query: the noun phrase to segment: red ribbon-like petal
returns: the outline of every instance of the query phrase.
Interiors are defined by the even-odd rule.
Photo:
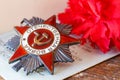
[[[73,25],[73,28],[72,33],[75,34],[82,36],[81,41],[82,39],[83,43],[86,43],[86,40],[88,40],[93,44],[98,46],[103,52],[108,52],[106,51],[110,50],[112,44],[112,48],[114,44],[119,50],[120,48],[120,0],[69,0],[68,4],[69,6],[65,11],[65,12],[59,14],[58,17],[62,24],[63,23],[69,24]]]

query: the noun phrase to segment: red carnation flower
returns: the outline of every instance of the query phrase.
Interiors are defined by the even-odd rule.
[[[120,0],[69,0],[68,5],[69,3],[69,6],[65,11],[64,13],[60,13],[58,16],[58,17],[62,24],[63,23],[69,24],[73,25],[73,29],[72,33],[82,36],[81,41],[84,43],[86,43],[86,40],[89,40],[92,44],[96,44],[103,52],[107,52],[110,48],[110,45],[115,46],[119,49],[120,49]]]

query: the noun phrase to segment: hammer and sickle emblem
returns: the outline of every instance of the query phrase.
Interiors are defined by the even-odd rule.
[[[34,44],[33,42],[32,47],[35,45],[42,46],[47,44],[51,42],[52,40],[52,38],[50,38],[49,40],[48,38],[49,38],[49,35],[48,34],[44,32],[43,34],[42,32],[42,36],[39,38],[37,38],[41,35],[39,33],[35,32],[34,33],[35,35],[34,40]],[[45,38],[46,40],[47,38],[48,40],[44,42],[42,42]]]

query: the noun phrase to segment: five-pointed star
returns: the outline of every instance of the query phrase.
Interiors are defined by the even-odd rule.
[[[53,51],[51,52],[46,54],[40,55],[38,55],[40,60],[41,60],[45,68],[47,68],[48,72],[49,71],[52,75],[54,71],[54,64],[53,60],[54,56]],[[11,63],[18,60],[23,57],[29,54],[23,47],[21,44],[21,42],[19,46],[12,57],[10,58],[9,63]],[[60,33],[60,39],[61,37],[59,45],[66,44],[74,42],[78,42],[78,40],[70,37],[71,36],[65,35],[64,35]],[[51,17],[44,22],[43,24],[51,25],[52,26],[56,28],[57,28],[56,25],[56,16],[53,16]],[[25,32],[25,31],[31,27],[27,26],[22,27],[19,26],[15,27],[15,28],[20,35],[22,36]]]

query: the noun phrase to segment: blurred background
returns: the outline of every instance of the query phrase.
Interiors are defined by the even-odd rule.
[[[11,30],[15,27],[13,26],[19,26],[22,19],[25,18],[29,19],[33,17],[33,16],[38,17],[42,17],[40,18],[46,19],[51,16],[60,12],[62,12],[67,5],[67,3],[66,5],[67,0],[0,0],[0,33],[3,33]]]

